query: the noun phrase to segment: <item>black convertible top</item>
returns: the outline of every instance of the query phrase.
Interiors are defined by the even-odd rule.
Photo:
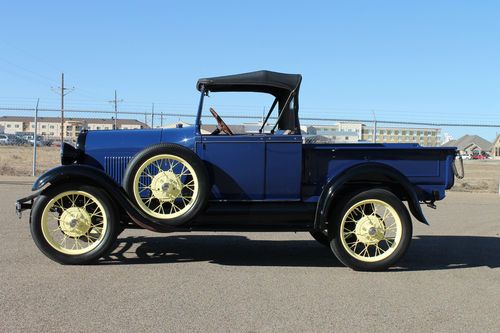
[[[264,70],[247,73],[199,79],[196,88],[201,91],[203,85],[206,90],[214,92],[229,91],[260,92],[269,93],[279,98],[285,95],[287,96],[294,90],[298,91],[302,78],[301,74],[287,74]]]
[[[198,90],[217,92],[259,92],[272,94],[275,99],[264,122],[265,124],[277,104],[279,113],[277,122],[275,126],[282,130],[290,130],[296,133],[300,131],[300,126],[298,116],[299,105],[298,100],[299,89],[302,79],[301,74],[288,74],[269,71],[265,70],[258,71],[240,74],[199,79],[196,86]]]

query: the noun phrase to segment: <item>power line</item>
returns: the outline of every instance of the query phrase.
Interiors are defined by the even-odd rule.
[[[362,109],[331,107],[329,108],[318,108],[305,106],[301,108],[301,118],[306,117],[327,117],[331,114],[338,118],[349,117],[354,113],[361,118],[369,118],[371,114],[372,110],[376,112],[377,118],[381,120],[385,118],[390,120],[395,119],[409,118],[408,121],[430,122],[430,120],[437,123],[446,122],[451,116],[444,113],[440,113],[428,111],[411,112],[381,109]],[[494,121],[496,122],[500,121],[500,114],[490,114],[475,111],[467,113],[453,112],[453,118],[457,119],[457,116],[464,115],[469,117],[458,117],[457,122],[469,122],[468,118],[473,116],[476,123],[478,118],[484,118],[488,122]],[[196,109],[196,104],[181,104],[173,103],[155,102],[155,112],[158,113],[162,110],[166,111],[174,109],[180,113],[184,112],[188,113]],[[105,101],[98,101],[87,99],[76,99],[72,98],[70,103],[76,108],[83,106],[86,109],[98,109],[104,106]],[[261,106],[242,106],[230,104],[218,104],[216,108],[227,109],[232,109],[232,111],[241,111],[246,114],[252,111],[261,112]],[[128,100],[121,105],[121,110],[134,110],[141,109],[146,110],[151,109],[151,103],[135,102]],[[37,99],[20,97],[14,98],[6,98],[0,97],[0,104],[24,104],[16,101],[23,99],[31,102]],[[55,99],[46,98],[41,102],[47,105],[47,101],[54,101]],[[1,100],[8,100],[8,102],[1,102]]]
[[[47,81],[47,82],[54,83],[54,81],[53,79],[41,74],[37,72],[27,68],[23,66],[18,65],[12,62],[11,61],[0,57],[0,61],[2,61],[10,65],[18,68],[19,69],[43,79]]]
[[[114,100],[108,101],[109,103],[113,103],[114,105],[114,114],[115,112],[114,121],[114,129],[117,129],[117,121],[118,115],[117,104],[124,101],[123,100],[123,99],[118,100],[117,97],[117,92],[115,89],[114,94]]]
[[[0,43],[16,51],[17,53],[22,54],[25,56],[28,56],[42,64],[46,66],[52,67],[55,71],[60,71],[60,68],[56,68],[53,64],[48,62],[40,57],[40,54],[37,53],[36,55],[32,53],[13,45],[14,44],[9,43],[4,40],[1,40]]]
[[[43,81],[36,77],[26,75],[25,73],[21,73],[13,71],[11,70],[13,69],[8,69],[0,67],[0,70],[14,77],[19,78],[28,82],[31,84],[35,83],[45,87],[47,86],[47,83]]]

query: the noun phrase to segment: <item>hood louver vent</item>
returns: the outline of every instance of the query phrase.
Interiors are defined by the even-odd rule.
[[[108,175],[112,178],[119,184],[121,185],[124,174],[126,168],[132,157],[128,156],[122,157],[105,157],[105,170]]]

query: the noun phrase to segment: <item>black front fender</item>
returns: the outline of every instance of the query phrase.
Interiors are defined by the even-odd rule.
[[[66,182],[71,180],[88,181],[92,183],[97,183],[110,188],[119,186],[103,171],[97,168],[91,166],[75,164],[70,165],[65,165],[56,167],[45,172],[37,178],[32,187],[32,191],[40,190],[49,183],[54,184],[62,182]]]
[[[315,217],[314,229],[323,229],[324,224],[334,202],[338,197],[338,192],[350,181],[354,179],[368,179],[382,176],[400,186],[406,194],[409,208],[413,216],[422,223],[427,224],[428,223],[422,211],[417,194],[414,187],[405,176],[395,169],[384,164],[371,162],[358,165],[347,170],[338,176],[331,179],[323,189],[318,204]]]
[[[156,222],[148,218],[142,211],[138,210],[134,204],[129,198],[125,190],[103,171],[97,168],[91,166],[76,164],[60,166],[49,170],[40,176],[34,183],[32,189],[34,191],[39,190],[48,184],[55,185],[74,181],[75,182],[93,185],[102,189],[108,193],[113,202],[125,210],[125,211],[135,223],[144,228],[155,231],[164,232],[174,231],[172,227]]]

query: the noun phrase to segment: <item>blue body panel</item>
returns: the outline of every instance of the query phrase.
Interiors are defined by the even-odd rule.
[[[87,133],[85,144],[85,157],[83,163],[95,166],[103,170],[120,185],[127,165],[138,152],[149,146],[163,142],[179,144],[194,150],[205,163],[211,181],[211,200],[222,201],[292,201],[317,202],[324,185],[350,168],[368,162],[376,162],[389,166],[403,174],[413,185],[420,200],[442,199],[455,180],[451,166],[454,161],[455,147],[421,147],[415,144],[302,144],[301,135],[279,135],[259,134],[237,135],[200,135],[195,126],[181,128],[137,130],[91,131]]]
[[[298,135],[288,136],[269,136],[266,141],[266,172],[265,183],[266,199],[279,201],[292,200],[301,200],[302,157],[302,138]]]
[[[175,143],[189,148],[194,150],[195,144],[195,126],[182,128],[160,129],[128,130],[108,130],[90,131],[86,133],[84,163],[90,165],[94,166],[107,172],[117,183],[121,184],[126,166],[133,156],[145,148],[162,142]]]
[[[264,200],[265,196],[264,190],[265,164],[265,144],[261,137],[248,135],[235,136],[221,135],[216,136],[203,136],[201,141],[196,149],[200,157],[206,164],[212,186],[211,191],[211,198],[217,200]]]
[[[455,147],[422,147],[416,144],[310,144],[312,145],[302,145],[306,156],[304,168],[310,172],[303,178],[303,187],[310,187],[303,200],[310,202],[316,202],[321,192],[323,185],[352,167],[368,162],[376,162],[389,166],[403,174],[414,186],[420,200],[432,200],[434,196],[433,191],[437,191],[439,200],[444,198],[445,190],[451,188],[454,182],[454,177],[452,166],[455,154]]]
[[[206,135],[201,137],[196,150],[201,159],[205,162],[211,181],[211,196],[212,200],[246,201],[250,200],[255,201],[281,201],[300,200],[302,153],[302,138],[298,135],[283,136],[283,135],[250,134],[233,136],[221,135],[214,136]]]

